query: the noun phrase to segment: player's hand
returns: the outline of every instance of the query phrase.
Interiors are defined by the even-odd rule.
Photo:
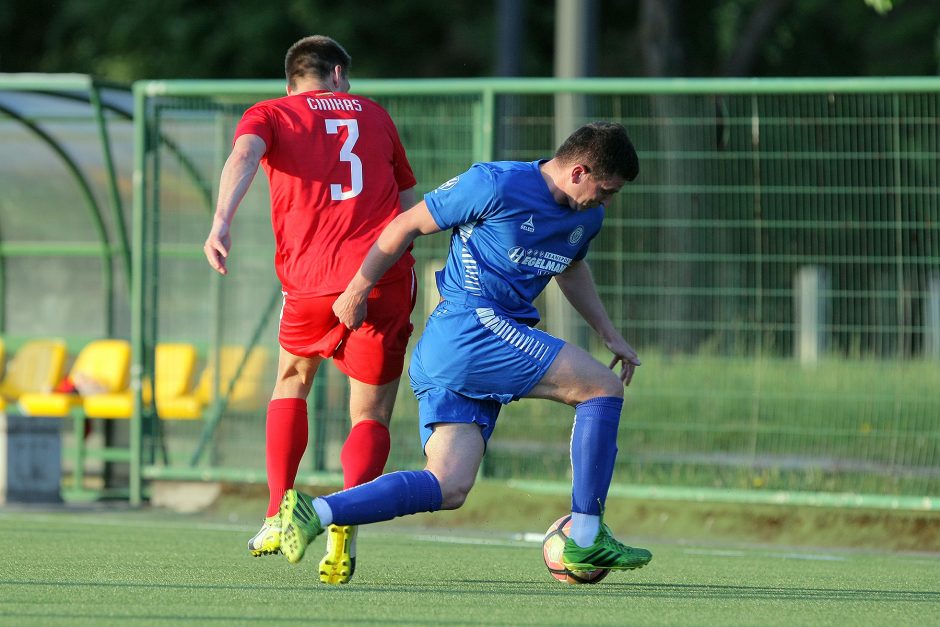
[[[210,266],[216,271],[223,275],[227,274],[226,262],[231,246],[231,238],[229,232],[228,226],[223,224],[219,226],[214,225],[204,245],[204,253]]]
[[[640,366],[641,364],[636,352],[623,338],[617,338],[607,343],[608,348],[615,355],[609,365],[609,369],[614,369],[618,362],[621,364],[619,377],[624,386],[629,386],[635,372],[636,367]]]
[[[354,291],[347,289],[334,301],[332,309],[334,313],[341,323],[350,329],[356,329],[360,327],[366,318],[367,312],[367,293],[364,295]]]

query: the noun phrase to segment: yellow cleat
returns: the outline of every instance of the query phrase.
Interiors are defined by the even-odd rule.
[[[281,551],[290,563],[297,563],[302,559],[309,543],[325,530],[312,506],[312,497],[292,489],[286,491],[280,505],[280,513],[282,529],[281,536]]]
[[[265,518],[262,526],[258,533],[249,540],[248,547],[251,555],[256,557],[266,555],[275,554],[280,552],[281,538],[281,520],[279,512],[273,516]]]
[[[358,526],[346,526],[330,525],[328,528],[326,553],[320,562],[319,568],[320,582],[333,585],[348,583],[355,571],[356,561],[356,541],[358,530]]]

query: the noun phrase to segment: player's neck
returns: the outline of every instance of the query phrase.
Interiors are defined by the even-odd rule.
[[[294,88],[290,89],[288,93],[291,95],[296,95],[304,93],[322,91],[328,91],[336,93],[344,93],[341,89],[337,89],[323,82],[315,80],[304,80],[300,81],[297,81]]]
[[[539,165],[540,172],[547,185],[552,196],[559,205],[570,206],[568,194],[563,189],[560,183],[562,183],[564,174],[556,161],[553,159]]]

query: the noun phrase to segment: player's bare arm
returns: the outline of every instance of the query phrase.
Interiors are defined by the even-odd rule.
[[[412,242],[419,236],[438,232],[441,230],[431,215],[425,203],[421,202],[398,216],[387,225],[371,248],[358,271],[345,290],[334,303],[333,310],[340,322],[352,329],[359,328],[366,317],[366,302],[368,294],[383,275],[401,256]]]
[[[400,208],[402,212],[406,211],[414,206],[416,201],[416,197],[414,187],[408,189],[399,191],[399,200]]]
[[[255,176],[266,149],[265,141],[255,135],[241,135],[235,142],[233,148],[222,170],[216,210],[210,232],[204,245],[204,252],[210,266],[222,275],[227,274],[226,262],[231,246],[230,226],[239,205]]]
[[[608,367],[614,368],[617,363],[621,364],[619,376],[625,386],[630,384],[636,367],[641,363],[635,351],[614,326],[608,315],[598,294],[589,265],[583,260],[576,260],[565,271],[555,277],[561,291],[576,310],[604,341],[606,346],[614,356]]]

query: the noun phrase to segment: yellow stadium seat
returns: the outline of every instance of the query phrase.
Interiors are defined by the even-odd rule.
[[[21,396],[19,402],[21,413],[32,416],[71,417],[73,429],[71,448],[73,463],[72,483],[79,490],[84,490],[85,460],[91,458],[125,462],[133,459],[133,451],[128,446],[108,446],[89,449],[84,436],[87,420],[92,418],[123,419],[131,417],[133,412],[133,397],[128,388],[131,349],[128,342],[121,340],[100,340],[89,344],[79,353],[69,374],[73,381],[93,381],[94,385],[77,385],[81,394],[50,393],[44,394],[27,393]],[[205,368],[195,390],[190,389],[197,360],[195,348],[188,344],[158,344],[155,351],[155,386],[144,383],[144,402],[148,405],[155,400],[157,416],[162,419],[198,419],[204,417],[207,403],[214,403],[213,384],[215,369],[210,365]],[[229,346],[222,349],[220,355],[219,382],[221,394],[225,394],[240,365],[245,362],[229,396],[228,407],[236,411],[255,409],[262,405],[266,387],[263,383],[267,374],[268,352],[261,348],[254,348],[246,357],[245,347]],[[221,407],[215,406],[216,418]],[[162,437],[158,426],[156,435]]]
[[[29,416],[42,417],[71,418],[73,429],[72,443],[73,459],[73,469],[72,478],[74,489],[84,490],[84,467],[87,451],[85,441],[86,416],[81,404],[98,395],[108,395],[128,390],[131,349],[129,341],[113,339],[103,339],[90,342],[79,352],[69,372],[69,378],[80,393],[28,393],[21,396],[18,402],[20,412]],[[110,455],[106,458],[113,461],[127,461],[131,459],[130,449],[119,448],[104,448],[99,453]]]
[[[269,374],[266,370],[268,363],[268,351],[261,347],[254,347],[249,354],[243,369],[228,398],[227,408],[237,411],[253,411],[263,406],[266,396],[270,391],[266,385]],[[245,346],[226,346],[221,349],[219,360],[220,365],[219,390],[223,395],[226,391],[245,355]],[[213,394],[213,382],[215,375],[211,358],[200,378],[196,391],[196,397],[203,405],[209,405],[215,400]]]
[[[191,419],[201,418],[201,406],[177,401],[191,396],[191,387],[197,359],[196,349],[193,345],[185,343],[161,343],[156,346],[155,353],[156,408],[158,416],[162,418]],[[133,397],[129,389],[120,392],[93,395],[86,398],[83,403],[84,412],[88,418],[124,419],[130,418],[133,412]],[[149,405],[153,400],[150,383],[145,383],[143,390],[144,402]],[[164,415],[164,405],[168,405],[171,415]]]
[[[203,371],[195,391],[190,388],[196,364],[196,349],[188,344],[159,344],[156,349],[155,359],[156,377],[156,410],[159,418],[169,420],[190,420],[202,418],[206,407],[214,401],[212,390],[215,370],[210,362]],[[265,390],[264,384],[268,355],[265,349],[257,347],[250,352],[239,378],[235,384],[229,397],[227,407],[236,411],[253,411],[263,406]],[[86,417],[112,419],[129,418],[133,410],[133,399],[129,391],[119,393],[95,395],[86,398],[82,404]],[[226,346],[221,349],[219,389],[225,392],[245,354],[245,348],[241,346]],[[144,402],[149,404],[152,399],[149,385],[144,386]]]
[[[68,375],[74,381],[93,381],[96,393],[107,394],[124,390],[128,385],[131,350],[129,343],[125,340],[106,339],[89,342],[79,353]],[[28,416],[67,417],[72,409],[82,403],[82,397],[78,394],[48,392],[42,393],[31,392],[22,394],[19,398],[19,408]]]
[[[22,345],[10,361],[5,370],[5,375],[0,383],[0,399],[9,402],[17,401],[22,395],[29,393],[50,393],[62,377],[68,356],[67,347],[63,341],[51,339],[29,340]]]

